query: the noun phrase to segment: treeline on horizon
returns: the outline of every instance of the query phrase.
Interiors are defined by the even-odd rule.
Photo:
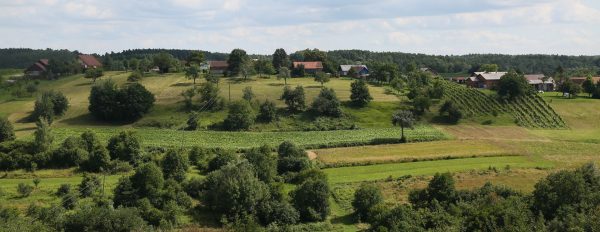
[[[524,73],[537,73],[552,74],[559,66],[565,69],[584,69],[596,73],[600,70],[600,56],[577,56],[555,55],[521,55],[487,54],[451,55],[432,55],[396,52],[374,52],[362,50],[336,50],[332,51],[324,51],[327,66],[336,67],[341,64],[393,63],[403,67],[414,64],[418,67],[428,67],[439,73],[471,73],[478,70],[481,64],[498,64],[501,70],[507,70],[514,69]],[[78,51],[43,49],[12,48],[0,49],[0,68],[26,68],[39,59],[68,59],[82,53]],[[183,61],[195,50],[175,49],[132,49],[114,53],[94,54],[104,61],[109,55],[112,60],[128,60],[133,58],[140,59],[150,57],[162,52],[166,52]],[[203,51],[206,60],[226,60],[229,53],[224,53]],[[291,53],[290,58],[294,61],[304,61],[303,50]],[[250,55],[250,58],[261,59],[270,59],[271,55]]]

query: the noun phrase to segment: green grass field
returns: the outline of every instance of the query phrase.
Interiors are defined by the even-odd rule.
[[[369,181],[385,179],[389,177],[396,178],[407,175],[432,175],[436,173],[451,172],[458,172],[476,169],[486,169],[490,167],[503,168],[507,166],[518,168],[535,168],[533,167],[548,168],[553,167],[552,163],[547,161],[534,159],[522,156],[504,156],[500,157],[487,157],[429,161],[402,163],[381,164],[366,166],[359,166],[324,169],[331,183],[359,182],[364,181]]]
[[[375,146],[347,147],[313,150],[318,156],[318,160],[328,165],[335,166],[342,166],[352,164],[365,164],[393,162],[407,162],[423,160],[429,160],[453,158],[479,157],[504,155],[510,153],[510,151],[490,141],[456,140],[450,140],[446,141],[439,141],[419,143],[407,144],[379,145]]]

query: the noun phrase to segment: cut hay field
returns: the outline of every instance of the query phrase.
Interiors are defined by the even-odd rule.
[[[388,178],[397,178],[408,175],[414,176],[423,175],[432,175],[436,173],[449,172],[461,172],[471,170],[480,170],[494,167],[501,169],[507,166],[514,168],[550,168],[554,166],[551,162],[530,157],[520,156],[501,156],[499,157],[483,157],[445,160],[427,161],[404,163],[399,163],[381,164],[365,166],[344,167],[325,169],[324,171],[328,176],[331,183],[342,183],[380,180]]]
[[[317,155],[317,159],[328,166],[334,166],[364,165],[381,163],[402,162],[408,162],[428,160],[464,158],[475,157],[496,156],[509,154],[511,151],[491,141],[455,140],[449,140],[447,141],[439,141],[409,144],[378,145],[376,146],[346,147],[314,150]]]

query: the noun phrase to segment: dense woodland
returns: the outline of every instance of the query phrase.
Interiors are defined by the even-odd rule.
[[[471,54],[467,55],[451,56],[416,54],[397,52],[375,52],[360,50],[340,50],[324,52],[309,49],[289,54],[291,59],[297,61],[324,61],[326,71],[331,72],[336,71],[339,64],[346,64],[393,63],[401,67],[412,65],[419,67],[428,67],[439,73],[466,73],[477,71],[482,64],[498,64],[501,70],[517,69],[524,73],[552,73],[557,67],[561,66],[566,69],[590,69],[596,73],[600,66],[600,57],[596,56],[533,55]],[[0,68],[25,68],[41,58],[56,59],[66,59],[80,53],[76,51],[43,49],[14,49],[0,49]],[[184,61],[194,50],[172,49],[133,49],[120,52],[114,52],[98,55],[104,63],[119,62],[124,60],[149,58],[162,52],[167,52],[177,59]],[[218,53],[203,51],[206,60],[227,60],[228,53]],[[272,56],[250,55],[251,58],[262,58],[268,59]],[[118,69],[127,65],[110,65]]]

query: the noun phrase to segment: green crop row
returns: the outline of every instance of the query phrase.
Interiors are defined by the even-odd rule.
[[[186,147],[197,146],[210,148],[244,149],[266,145],[276,146],[284,141],[291,141],[306,148],[319,148],[383,144],[400,143],[400,128],[380,128],[353,130],[319,131],[270,132],[237,132],[215,131],[185,131],[162,129],[139,128],[141,129],[132,129],[140,139],[145,147]],[[404,130],[409,142],[414,142],[443,140],[449,138],[446,134],[430,126],[420,125],[411,130]],[[52,131],[57,143],[70,136],[77,135],[87,130],[78,128],[59,128]],[[95,132],[102,141],[106,141],[112,136],[121,132],[113,128],[94,128],[90,130]]]
[[[506,101],[500,102],[493,97],[485,94],[475,89],[466,87],[452,82],[446,81],[444,84],[444,98],[453,102],[460,108],[467,117],[472,116],[476,116],[493,115],[501,113],[507,113],[513,116],[517,125],[530,128],[560,129],[568,127],[561,117],[540,97],[536,95],[532,95],[519,98],[512,101]]]

